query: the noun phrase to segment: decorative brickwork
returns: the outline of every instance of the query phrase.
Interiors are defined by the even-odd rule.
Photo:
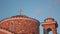
[[[15,34],[41,34],[39,32],[39,28],[40,22],[38,20],[31,18],[30,18],[24,15],[16,15],[18,16],[13,16],[9,18],[5,19],[1,21],[0,22],[0,29],[3,29]]]

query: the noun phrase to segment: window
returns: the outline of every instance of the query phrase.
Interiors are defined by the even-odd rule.
[[[47,34],[52,34],[52,29],[50,28],[47,29]]]

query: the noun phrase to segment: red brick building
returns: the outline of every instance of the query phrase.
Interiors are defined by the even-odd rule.
[[[0,23],[0,34],[41,34],[39,32],[39,28],[40,22],[38,20],[28,17],[24,15],[16,15],[18,16],[14,16],[1,20]]]
[[[56,29],[58,26],[57,22],[52,18],[48,17],[50,18],[46,18],[42,24],[44,32],[44,34],[49,34],[50,31],[52,31],[52,34],[57,34],[57,29]]]

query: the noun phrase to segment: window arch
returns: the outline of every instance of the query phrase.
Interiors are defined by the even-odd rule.
[[[52,34],[52,29],[50,28],[47,29],[47,34]]]

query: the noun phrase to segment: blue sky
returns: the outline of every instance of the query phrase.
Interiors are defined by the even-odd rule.
[[[43,22],[45,18],[47,18],[49,16],[53,18],[57,21],[58,25],[57,32],[60,34],[60,0],[0,0],[0,20],[4,19],[5,18],[12,17],[10,16],[18,15],[19,14],[18,9],[22,9],[23,10],[22,14],[25,15],[29,16],[30,17],[34,18],[40,21],[41,22]],[[40,24],[40,34],[43,34],[43,28]]]

